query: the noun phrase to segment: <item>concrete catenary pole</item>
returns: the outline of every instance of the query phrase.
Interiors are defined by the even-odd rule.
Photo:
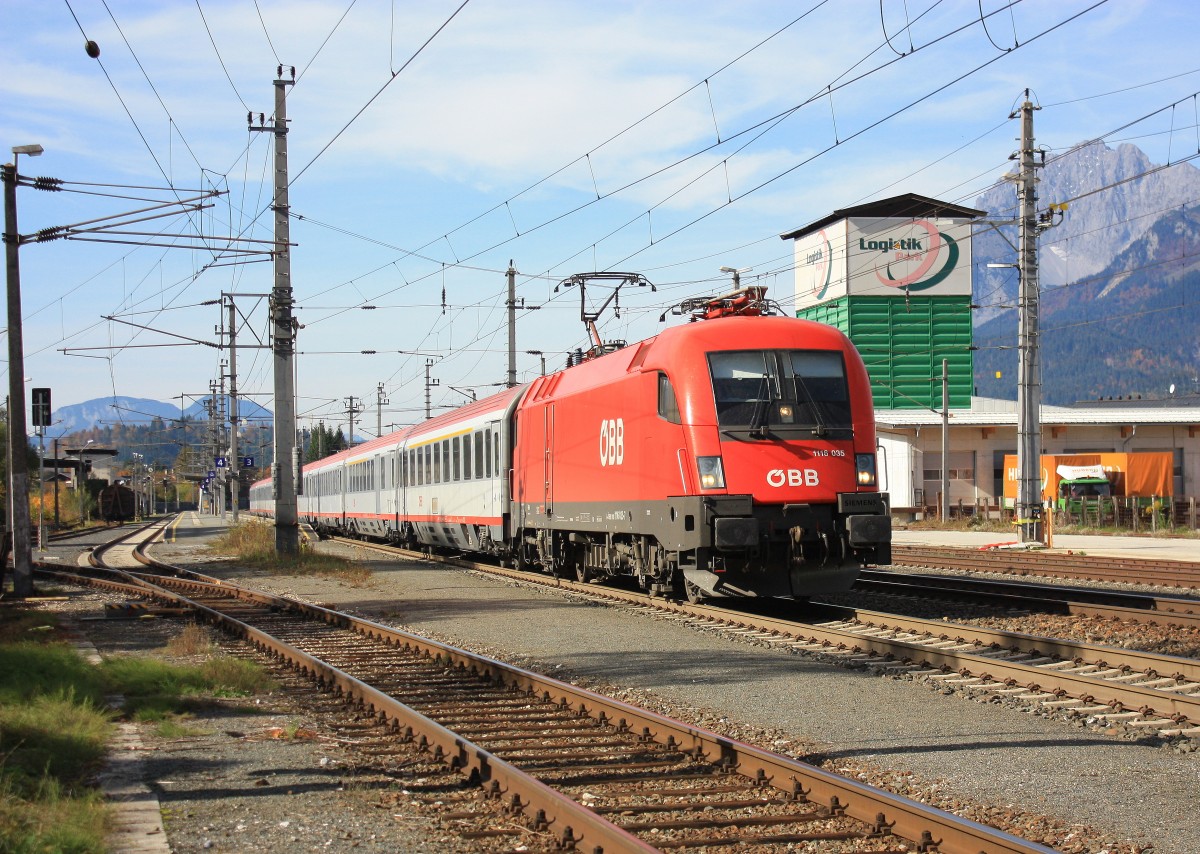
[[[1043,543],[1040,409],[1041,399],[1039,340],[1039,303],[1040,295],[1038,263],[1037,183],[1033,127],[1033,106],[1026,89],[1026,99],[1020,108],[1021,130],[1018,189],[1019,211],[1019,286],[1018,457],[1019,478],[1017,502],[1018,526],[1021,543]]]
[[[943,358],[941,379],[942,385],[942,420],[941,453],[941,522],[947,522],[949,517],[949,471],[948,467],[949,447],[949,383],[948,360]]]
[[[8,405],[8,449],[10,514],[13,548],[13,593],[18,599],[33,595],[31,539],[28,488],[28,475],[23,355],[22,316],[18,251],[20,239],[17,226],[16,188],[18,176],[16,164],[3,164],[3,182],[5,221],[4,238],[6,257],[6,283],[7,291],[9,396]]]
[[[439,379],[431,378],[430,374],[431,368],[434,363],[433,359],[427,358],[425,362],[425,420],[431,419],[431,389],[440,384]]]
[[[377,387],[377,398],[376,402],[377,416],[377,437],[382,435],[382,407],[390,402],[386,397],[384,385],[381,381]]]
[[[358,414],[362,412],[363,406],[360,400],[354,396],[349,396],[345,399],[347,402],[347,412],[349,423],[348,447],[354,447],[355,421]]]
[[[237,524],[239,520],[240,480],[239,475],[240,465],[238,442],[239,420],[239,411],[237,385],[236,340],[236,309],[233,296],[229,295],[228,302],[229,342],[230,356],[229,362],[230,374],[229,406],[230,436],[228,465],[230,489],[230,500],[233,524]]]
[[[510,259],[510,265],[506,273],[507,285],[508,357],[508,368],[506,386],[510,388],[517,386],[516,351],[516,300],[515,285],[516,271]]]
[[[287,147],[286,87],[294,84],[295,69],[291,67],[292,81],[283,80],[283,66],[279,66],[275,82],[275,109],[273,125],[251,128],[273,132],[275,157],[274,190],[274,285],[270,299],[274,385],[274,461],[272,466],[275,508],[276,553],[291,555],[299,553],[299,528],[298,524],[295,395],[293,364],[295,345],[295,328],[292,309],[294,303],[290,269],[290,242]]]

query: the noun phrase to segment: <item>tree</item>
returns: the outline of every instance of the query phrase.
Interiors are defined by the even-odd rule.
[[[314,462],[346,448],[347,444],[346,439],[340,427],[335,432],[325,426],[324,422],[318,422],[317,427],[311,431],[308,441],[308,448],[305,458],[305,462]]]

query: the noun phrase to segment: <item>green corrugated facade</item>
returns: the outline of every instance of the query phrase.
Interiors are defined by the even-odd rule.
[[[949,373],[949,403],[952,408],[970,408],[973,383],[972,330],[970,296],[910,296],[906,299],[894,297],[848,296],[796,311],[798,317],[831,325],[844,332],[861,353],[871,379],[874,406],[879,409],[942,408],[941,376],[943,359],[947,360]]]

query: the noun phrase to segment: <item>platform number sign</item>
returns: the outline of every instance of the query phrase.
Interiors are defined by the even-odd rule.
[[[216,472],[213,470],[208,470],[207,475],[207,479],[210,481],[216,478]]]
[[[51,388],[32,388],[32,401],[31,422],[33,427],[44,427],[51,426]]]
[[[227,465],[227,458],[222,456],[219,456],[214,458],[216,468],[225,468]]]
[[[241,466],[244,468],[254,468],[254,457],[250,456],[246,456],[241,458]]]

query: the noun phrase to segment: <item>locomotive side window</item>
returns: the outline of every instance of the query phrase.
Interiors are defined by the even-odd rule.
[[[767,433],[801,431],[822,437],[831,431],[849,431],[852,423],[844,363],[840,351],[823,351],[788,350],[784,351],[732,351],[709,354],[718,422],[721,428],[749,430],[752,438],[766,438]]]
[[[671,423],[678,424],[682,423],[675,392],[667,374],[659,372],[658,377],[658,415]]]

